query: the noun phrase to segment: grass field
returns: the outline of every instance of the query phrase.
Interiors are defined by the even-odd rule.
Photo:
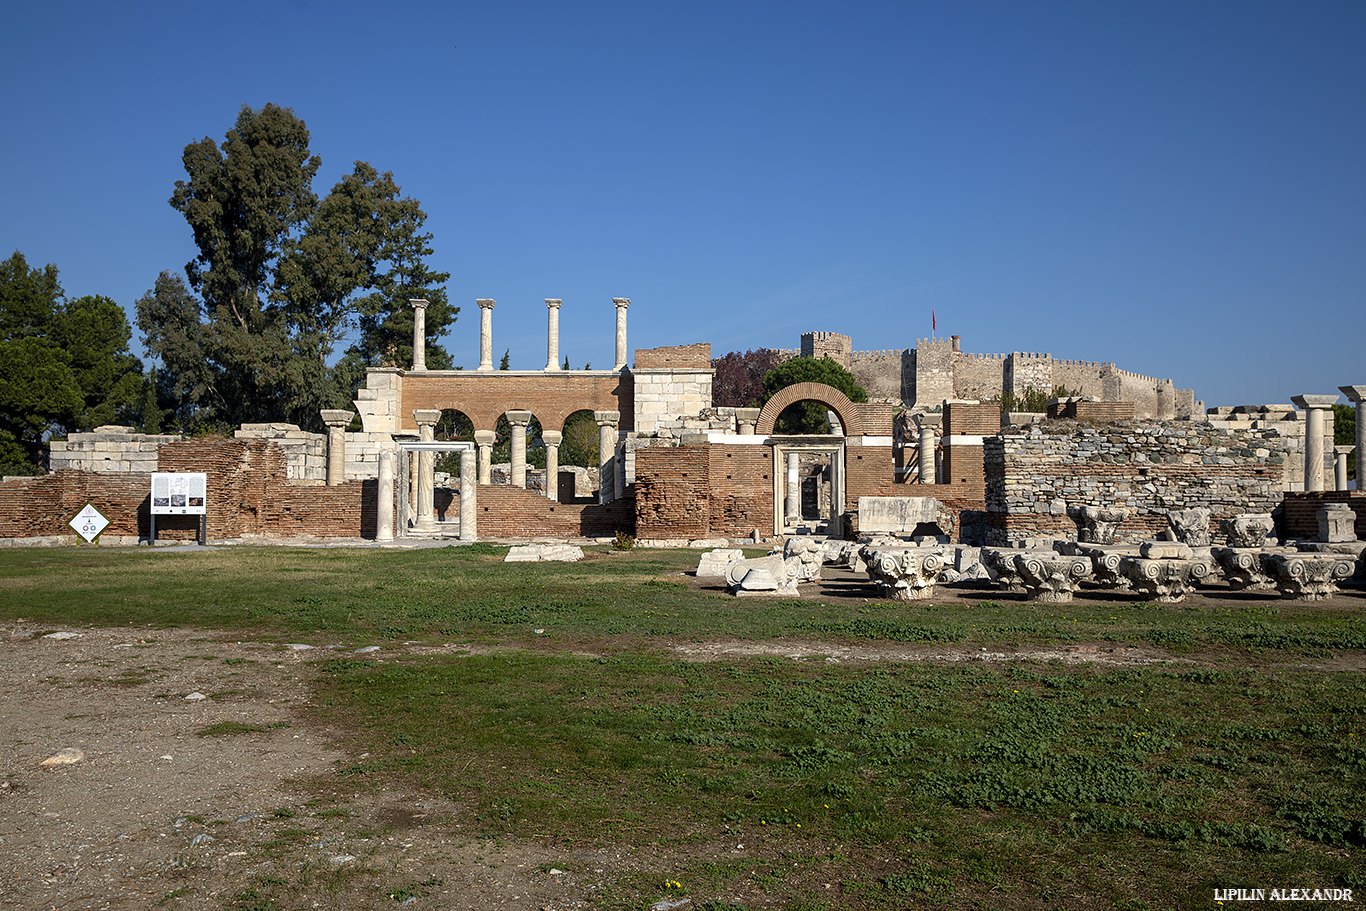
[[[740,600],[690,587],[680,572],[695,565],[697,552],[596,549],[580,564],[502,564],[503,548],[481,546],[423,551],[249,548],[170,553],[65,548],[0,550],[0,618],[39,624],[191,626],[354,646],[397,641],[468,644],[467,653],[381,661],[353,655],[319,664],[312,720],[342,729],[349,754],[369,756],[341,772],[358,788],[396,780],[469,803],[483,832],[565,845],[654,844],[699,848],[696,863],[613,884],[598,906],[640,909],[686,891],[698,908],[739,908],[724,898],[739,879],[768,881],[769,908],[1206,908],[1217,888],[1351,888],[1366,901],[1366,593],[1352,593],[1323,608],[1262,599],[1196,607],[1088,601],[1048,606],[1009,601],[897,604],[862,598]],[[1162,661],[1134,667],[1048,662],[790,660],[781,656],[685,661],[673,646],[724,640],[976,650],[1087,644],[1140,646]],[[726,839],[751,848],[731,863],[699,850]]]

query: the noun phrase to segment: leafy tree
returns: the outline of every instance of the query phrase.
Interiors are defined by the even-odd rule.
[[[1018,412],[1033,413],[1044,413],[1047,409],[1047,403],[1053,399],[1081,395],[1080,391],[1069,389],[1061,385],[1055,385],[1051,392],[1033,387],[1026,387],[1021,395],[1007,390],[993,400],[1000,403],[1002,413]]]
[[[828,357],[818,358],[790,358],[767,372],[763,377],[764,398],[765,402],[782,389],[795,384],[808,382],[825,384],[843,392],[852,402],[868,402],[867,394],[850,372]],[[826,416],[826,406],[816,402],[807,401],[795,403],[784,411],[775,424],[775,432],[787,434],[818,434],[830,432]]]
[[[1334,445],[1354,445],[1356,441],[1356,406],[1340,403],[1332,405],[1334,417]],[[1357,454],[1354,449],[1348,456],[1348,467],[1349,477],[1360,481],[1360,474],[1357,463]]]
[[[0,461],[8,474],[17,466],[35,469],[41,463],[47,439],[55,434],[84,430],[111,423],[138,424],[147,396],[147,384],[140,361],[127,350],[132,331],[120,305],[106,297],[89,296],[66,302],[55,265],[32,269],[18,251],[0,266]]]
[[[179,275],[166,271],[157,278],[153,288],[135,302],[136,318],[147,348],[159,358],[163,367],[153,370],[158,406],[166,412],[174,425],[183,430],[197,430],[212,415],[222,410],[218,380],[223,367],[212,360],[208,351],[207,327],[203,320],[201,303],[192,293]]]
[[[742,407],[753,407],[766,398],[763,383],[764,376],[782,361],[783,355],[772,349],[761,348],[744,352],[730,352],[711,361],[715,372],[712,385],[713,404],[717,406]]]
[[[413,322],[408,298],[427,298],[428,363],[435,368],[449,367],[450,357],[434,340],[456,319],[442,286],[449,276],[426,268],[431,236],[420,231],[426,217],[416,200],[404,198],[392,175],[361,161],[319,201],[311,185],[321,160],[310,152],[308,127],[290,110],[269,103],[258,111],[245,105],[221,145],[208,138],[187,145],[182,159],[189,179],[178,181],[169,203],[186,217],[200,254],[185,268],[190,287],[202,297],[202,306],[170,285],[150,291],[146,318],[138,314],[151,351],[162,360],[163,387],[179,417],[224,424],[281,419],[312,427],[319,426],[319,408],[347,406],[368,365],[410,363]],[[356,342],[335,365],[330,363],[341,341],[357,329]],[[158,314],[169,315],[173,331],[160,332],[154,322]]]
[[[563,423],[562,441],[559,453],[559,464],[563,466],[575,466],[593,468],[598,468],[599,446],[599,430],[591,410],[583,410],[572,413]]]

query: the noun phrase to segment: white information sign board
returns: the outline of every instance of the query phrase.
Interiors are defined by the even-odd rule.
[[[69,524],[76,532],[88,542],[92,541],[108,526],[109,520],[88,503]]]
[[[207,473],[168,473],[156,472],[151,474],[151,515],[206,515]]]

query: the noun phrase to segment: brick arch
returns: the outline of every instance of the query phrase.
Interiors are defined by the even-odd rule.
[[[761,410],[756,427],[756,434],[764,436],[772,435],[778,416],[791,404],[802,401],[815,401],[825,405],[837,414],[843,426],[846,436],[864,436],[863,423],[856,404],[836,388],[823,384],[806,382],[785,387],[768,400]]]

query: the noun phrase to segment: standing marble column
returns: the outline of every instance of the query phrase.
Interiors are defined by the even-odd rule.
[[[510,447],[510,461],[511,485],[526,489],[526,433],[529,423],[533,416],[530,411],[512,410],[506,413],[511,432]]]
[[[615,464],[617,431],[620,415],[618,411],[594,411],[594,418],[600,429],[599,442],[599,504],[611,503],[615,496]]]
[[[1356,490],[1366,490],[1366,484],[1363,480],[1366,467],[1366,401],[1366,385],[1340,386],[1341,391],[1350,401],[1356,405],[1355,416]]]
[[[786,457],[786,485],[785,524],[791,525],[796,524],[800,521],[800,484],[799,457],[796,452],[787,452]]]
[[[542,430],[541,439],[546,451],[546,496],[553,501],[558,501],[558,449],[562,442],[562,431],[548,431]]]
[[[1335,445],[1334,449],[1335,457],[1335,490],[1342,491],[1348,490],[1348,456],[1355,448],[1351,445]]]
[[[619,370],[626,366],[628,358],[627,341],[627,309],[631,303],[629,298],[614,298],[613,302],[616,308],[615,363],[613,370]]]
[[[495,431],[475,431],[474,438],[478,451],[478,484],[491,485],[491,454],[496,438]]]
[[[327,486],[335,486],[345,482],[345,430],[354,416],[353,411],[324,409],[319,413],[328,430],[326,480]]]
[[[476,466],[476,452],[471,449],[460,450],[460,519],[459,538],[464,541],[473,541],[477,539]]]
[[[562,369],[559,360],[559,312],[563,301],[559,299],[544,299],[548,309],[548,358],[545,370],[549,371]]]
[[[491,299],[477,299],[476,302],[481,311],[480,336],[480,359],[479,370],[493,370],[492,323],[492,310],[495,305],[495,301]]]
[[[413,349],[413,363],[411,368],[413,372],[421,372],[426,370],[425,359],[425,311],[430,302],[424,299],[409,299],[414,312]]]
[[[435,516],[434,501],[434,453],[428,450],[422,450],[417,453],[417,472],[418,482],[417,513],[414,529],[418,531],[434,531],[438,528]],[[434,442],[434,428],[441,415],[440,410],[417,409],[413,411],[415,422],[419,425],[419,442]]]
[[[395,475],[395,453],[389,450],[383,450],[379,453],[376,514],[376,541],[381,543],[394,541]]]
[[[919,429],[919,484],[935,484],[937,477],[937,461],[936,444],[934,428],[942,419],[941,415],[920,414],[914,417]]]
[[[1325,447],[1324,435],[1325,427],[1324,411],[1330,408],[1338,399],[1338,395],[1302,395],[1292,397],[1292,402],[1306,412],[1306,428],[1304,444],[1304,491],[1321,491],[1325,490],[1324,477]]]

